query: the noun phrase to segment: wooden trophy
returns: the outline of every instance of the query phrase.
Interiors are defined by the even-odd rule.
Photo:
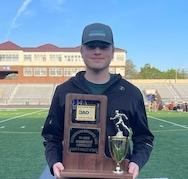
[[[125,162],[121,165],[125,167],[123,174],[116,174],[112,172],[115,166],[115,163],[112,159],[105,156],[106,125],[107,101],[107,96],[102,95],[77,94],[71,93],[66,96],[64,127],[63,157],[63,164],[65,168],[62,173],[63,179],[78,178],[83,179],[90,178],[108,178],[115,179],[119,178],[128,179],[132,179],[132,175],[128,174]]]

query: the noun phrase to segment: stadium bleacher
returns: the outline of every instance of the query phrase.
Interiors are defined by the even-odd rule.
[[[3,92],[0,97],[0,104],[3,105],[27,105],[25,106],[32,105],[49,105],[51,101],[54,90],[54,84],[20,84],[9,86],[5,85],[0,85],[0,88]]]
[[[8,100],[10,97],[16,86],[17,85],[11,84],[0,84],[0,104],[8,104]]]
[[[142,83],[143,84],[134,84],[142,91],[150,89],[154,89],[158,91],[162,100],[165,101],[177,101],[182,100],[182,97],[176,92],[172,86],[172,84],[162,83],[157,83],[159,84],[153,83],[146,84]]]
[[[183,80],[186,82],[178,81],[180,82],[174,81],[162,80],[154,81],[156,80],[151,80],[148,82],[143,80],[141,81],[133,81],[133,85],[134,84],[142,91],[154,89],[158,92],[163,102],[171,102],[169,101],[179,102],[188,101],[188,82],[187,80]]]
[[[57,84],[0,84],[0,105],[24,105],[28,106],[37,105],[45,105],[49,106],[51,102],[52,97]],[[188,80],[184,82],[176,83],[178,82],[170,82],[162,80],[157,82],[153,80],[149,81],[140,80],[138,81],[132,81],[132,83],[138,87],[141,91],[144,97],[144,101],[147,105],[147,99],[144,92],[145,90],[149,90],[153,89],[157,91],[159,94],[163,102],[169,102],[173,101],[178,102],[188,102]]]
[[[173,85],[175,90],[180,94],[182,99],[188,99],[188,84],[186,83],[182,83],[180,84],[175,84]]]

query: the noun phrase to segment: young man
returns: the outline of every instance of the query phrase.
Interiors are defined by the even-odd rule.
[[[116,134],[117,130],[114,126],[114,120],[110,120],[111,116],[115,116],[117,109],[122,115],[126,115],[128,119],[123,122],[129,122],[129,126],[132,130],[132,134],[133,148],[131,153],[127,157],[129,160],[128,172],[133,174],[133,178],[137,178],[139,171],[148,160],[152,150],[154,137],[148,128],[148,124],[142,95],[139,89],[125,80],[119,75],[113,75],[109,73],[109,66],[114,54],[114,48],[113,35],[110,27],[106,25],[98,23],[87,25],[83,32],[82,39],[81,54],[86,66],[86,70],[78,73],[68,81],[58,86],[56,89],[46,121],[41,135],[44,137],[45,141],[44,140],[46,158],[52,174],[56,176],[57,178],[61,176],[61,171],[64,169],[62,152],[63,148],[62,144],[63,138],[64,119],[65,107],[65,98],[68,93],[93,94],[99,94],[106,95],[108,100],[107,109],[107,136],[112,136]],[[109,155],[108,148],[105,152],[108,157]],[[126,131],[124,133],[126,136]]]

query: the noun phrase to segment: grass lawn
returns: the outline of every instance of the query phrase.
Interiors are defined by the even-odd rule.
[[[47,109],[6,109],[0,111],[0,178],[7,179],[38,179],[46,164],[44,156],[44,150],[42,142],[41,132],[44,121],[47,114]],[[185,179],[188,175],[187,165],[188,157],[187,153],[188,147],[188,113],[176,112],[167,112],[162,111],[158,112],[148,112],[149,125],[155,137],[155,145],[150,160],[142,170],[139,177],[142,178],[157,178],[180,179]]]

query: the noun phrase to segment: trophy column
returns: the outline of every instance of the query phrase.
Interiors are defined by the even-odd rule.
[[[114,173],[113,170],[116,164],[111,158],[107,158],[104,154],[105,149],[106,129],[106,120],[107,104],[107,100],[106,96],[102,95],[75,94],[71,93],[66,96],[65,117],[64,126],[63,159],[63,164],[65,169],[62,173],[64,179],[77,178],[96,178],[100,179],[105,178],[118,179],[116,178],[132,179],[132,175],[131,175],[126,172],[127,170],[125,163],[122,162],[122,167],[125,172],[118,174]]]

